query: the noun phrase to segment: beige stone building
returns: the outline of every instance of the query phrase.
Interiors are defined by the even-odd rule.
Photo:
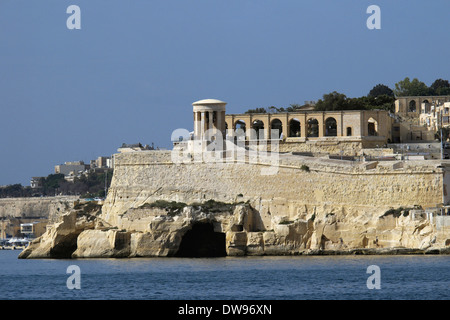
[[[387,111],[380,110],[366,111],[335,111],[319,112],[312,110],[306,110],[290,113],[236,114],[226,115],[226,102],[214,99],[205,99],[193,103],[194,129],[192,139],[198,143],[207,144],[218,133],[228,140],[236,141],[237,139],[244,140],[247,146],[253,146],[263,142],[270,149],[271,141],[276,140],[278,144],[278,152],[303,152],[322,153],[353,156],[361,155],[364,148],[381,148],[391,141],[393,119]]]
[[[407,116],[411,117],[418,118],[422,112],[429,112],[432,106],[438,104],[440,105],[446,102],[450,102],[450,96],[408,96],[404,97],[398,97],[395,102],[395,113],[401,116]]]
[[[193,111],[194,129],[190,134],[189,150],[205,150],[214,142],[216,152],[220,148],[225,149],[225,145],[217,146],[217,134],[228,141],[244,143],[247,148],[272,151],[306,153],[317,155],[346,156],[353,157],[357,156],[397,157],[403,153],[404,144],[436,143],[440,127],[450,125],[450,102],[444,102],[449,96],[439,97],[401,97],[395,103],[397,112],[393,114],[385,110],[316,111],[312,108],[305,108],[295,112],[226,114],[226,102],[214,99],[205,99],[193,103]],[[442,151],[431,150],[429,146],[420,157],[427,159],[440,158]],[[408,110],[405,106],[409,105],[420,104],[420,108]],[[415,147],[416,153],[424,148]],[[275,140],[277,145],[275,151],[273,147]],[[180,140],[176,140],[173,144],[178,144]]]
[[[395,112],[397,120],[393,128],[393,142],[400,143],[419,142],[432,141],[436,139],[435,135],[441,126],[450,126],[450,96],[411,96],[409,97],[400,97],[395,100]]]
[[[279,151],[318,152],[322,150],[327,153],[344,153],[350,155],[359,155],[362,148],[382,147],[390,141],[393,119],[388,112],[379,110],[373,111],[332,111],[320,112],[312,110],[299,111],[301,112],[287,113],[239,114],[230,114],[225,117],[228,138],[245,134],[245,140],[280,139]]]

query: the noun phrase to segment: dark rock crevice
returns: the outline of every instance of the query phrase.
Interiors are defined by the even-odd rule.
[[[225,233],[215,232],[212,223],[197,223],[192,226],[192,228],[186,232],[182,239],[178,250],[175,256],[178,257],[221,257],[226,256],[226,238]]]

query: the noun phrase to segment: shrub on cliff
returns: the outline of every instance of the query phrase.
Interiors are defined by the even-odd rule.
[[[208,213],[229,212],[233,212],[236,204],[222,202],[211,199],[207,201],[202,203],[195,203],[191,204],[192,207],[203,212]],[[167,214],[170,216],[174,216],[181,213],[184,207],[188,206],[186,203],[173,201],[157,200],[152,203],[146,203],[139,207],[139,209],[152,208],[158,208],[166,210]]]
[[[146,203],[138,208],[144,209],[147,208],[156,208],[165,209],[170,217],[181,213],[184,207],[188,206],[187,205],[186,203],[173,201],[170,202],[165,200],[156,200],[155,202],[151,203]]]
[[[303,165],[299,168],[304,171],[309,172],[310,170],[309,166],[305,165]]]
[[[193,204],[192,206],[196,208],[201,210],[203,212],[208,213],[229,212],[233,212],[235,207],[235,204],[227,203],[222,202],[211,199],[207,201],[200,204]]]
[[[78,211],[78,213],[82,214],[83,215],[90,215],[96,212],[100,212],[102,207],[102,205],[94,201],[91,201],[83,203],[79,201],[77,201],[74,206],[74,209]]]
[[[386,211],[380,218],[391,215],[396,218],[400,217],[403,211],[403,216],[408,216],[411,209],[416,209],[414,208],[406,208],[400,207],[396,209],[392,208]]]

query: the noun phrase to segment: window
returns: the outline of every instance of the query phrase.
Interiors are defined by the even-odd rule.
[[[289,123],[289,137],[300,137],[301,135],[301,127],[300,122],[298,119],[294,118],[295,119],[291,119]]]
[[[335,119],[331,117],[329,118],[327,118],[325,122],[325,136],[337,136],[337,123]]]
[[[348,136],[352,136],[352,128],[351,127],[347,127],[346,130],[346,135]]]
[[[319,135],[319,129],[318,120],[314,118],[310,118],[307,122],[307,136],[310,137],[318,137]]]

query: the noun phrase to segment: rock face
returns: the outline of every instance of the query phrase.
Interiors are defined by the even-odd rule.
[[[90,258],[105,257],[200,256],[251,255],[414,253],[444,253],[450,250],[450,221],[445,216],[438,222],[423,215],[414,213],[415,208],[427,208],[450,199],[445,187],[449,182],[450,166],[439,161],[374,162],[362,163],[286,155],[280,155],[275,165],[269,157],[234,159],[214,162],[191,160],[176,163],[170,151],[144,151],[124,153],[115,156],[114,176],[104,205],[96,210],[77,206],[21,254],[21,258],[56,257]]]
[[[78,211],[70,211],[70,212],[61,216],[60,221],[52,226],[40,237],[32,241],[26,249],[20,253],[19,258],[71,258],[73,252],[77,247],[77,239],[79,234],[83,231],[94,227],[94,223],[92,219],[88,219],[84,216],[79,216]]]
[[[185,256],[192,257],[209,256],[278,255],[321,254],[389,254],[450,253],[450,246],[438,246],[439,241],[449,244],[447,232],[438,232],[432,223],[423,217],[413,217],[408,210],[399,211],[401,214],[377,213],[356,217],[345,212],[324,213],[320,209],[292,220],[287,217],[274,216],[271,221],[271,230],[255,230],[258,214],[248,203],[230,204],[215,203],[215,207],[181,204],[175,213],[171,208],[147,207],[134,208],[124,214],[126,228],[108,225],[102,218],[101,209],[86,214],[83,210],[74,210],[62,216],[60,222],[56,224],[20,254],[19,258],[109,258]]]

